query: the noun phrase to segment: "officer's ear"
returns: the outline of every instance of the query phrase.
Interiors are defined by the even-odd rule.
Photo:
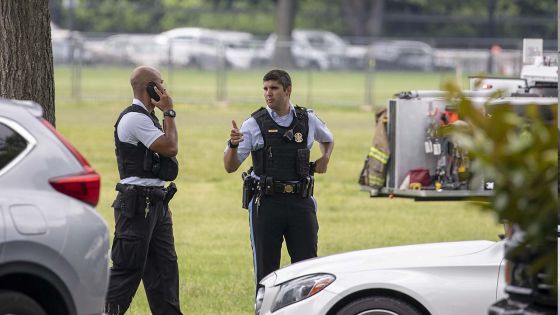
[[[290,97],[292,89],[292,86],[291,85],[287,87],[286,90],[285,90],[288,96],[289,97]]]

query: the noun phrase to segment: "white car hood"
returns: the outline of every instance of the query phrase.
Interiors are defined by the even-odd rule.
[[[276,285],[301,276],[318,273],[330,273],[335,275],[345,273],[357,272],[366,270],[387,269],[422,268],[430,267],[479,265],[484,264],[496,264],[496,257],[503,257],[503,254],[496,255],[496,251],[504,252],[502,242],[482,241],[469,241],[423,244],[381,248],[357,251],[316,258],[296,263],[281,269],[263,279],[262,283],[271,282]]]

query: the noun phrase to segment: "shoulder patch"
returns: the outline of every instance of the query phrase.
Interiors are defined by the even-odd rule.
[[[294,107],[296,116],[301,120],[308,120],[308,112],[306,108],[295,105]]]

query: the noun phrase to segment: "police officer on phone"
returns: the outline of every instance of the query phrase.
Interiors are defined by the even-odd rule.
[[[141,66],[133,70],[130,80],[134,96],[132,104],[120,114],[115,125],[114,138],[116,155],[120,180],[116,188],[118,195],[113,204],[115,219],[115,231],[111,255],[113,262],[105,309],[106,314],[125,314],[142,279],[152,314],[181,314],[179,299],[179,280],[177,258],[174,246],[171,212],[168,205],[176,190],[174,182],[165,187],[166,182],[174,180],[178,173],[178,164],[175,157],[178,151],[178,138],[172,100],[164,88],[160,72],[153,67]],[[163,112],[163,128],[160,124],[154,112],[156,107]]]
[[[233,120],[228,145],[224,153],[224,167],[228,173],[235,172],[250,153],[253,164],[252,171],[244,175],[244,199],[243,206],[249,208],[250,235],[253,252],[256,285],[263,277],[279,268],[282,245],[284,238],[292,263],[317,256],[318,228],[315,199],[312,197],[314,180],[313,172],[325,174],[334,145],[333,135],[323,122],[312,111],[292,104],[290,98],[292,87],[291,79],[288,73],[282,70],[271,70],[263,78],[264,96],[267,106],[255,111],[239,128]],[[310,163],[310,150],[314,141],[318,141],[322,155],[314,163]]]

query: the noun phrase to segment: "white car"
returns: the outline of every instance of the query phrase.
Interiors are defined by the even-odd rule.
[[[346,44],[337,36],[331,32],[321,31],[299,30],[292,31],[292,41],[288,42],[278,42],[278,36],[274,33],[270,34],[264,43],[263,48],[256,54],[255,63],[258,66],[274,64],[273,60],[276,46],[290,47],[295,65],[299,68],[310,68],[324,70],[340,67]]]
[[[288,266],[268,275],[260,283],[255,306],[257,315],[272,314],[276,315],[295,314],[316,315],[320,314],[337,315],[375,315],[380,314],[397,315],[461,315],[486,314],[489,306],[503,296],[505,283],[502,265],[504,254],[503,241],[463,241],[456,242],[413,245],[382,248],[351,252],[307,260]]]
[[[191,27],[182,27],[173,29],[160,33],[157,37],[157,42],[171,50],[173,64],[185,65],[202,69],[215,69],[219,62],[219,52],[217,48],[217,40],[214,38],[211,30],[203,28]]]
[[[228,31],[216,30],[214,33],[219,42],[223,47],[225,55],[226,66],[237,69],[250,69],[258,47],[263,43],[256,40],[251,33],[234,31]]]
[[[256,42],[251,33],[190,27],[180,27],[162,33],[157,36],[157,42],[171,50],[172,60],[174,64],[185,65],[202,69],[211,70],[226,67],[240,68],[244,69],[249,68],[256,50]]]
[[[375,67],[379,70],[413,70],[430,71],[434,70],[434,56],[435,52],[433,48],[426,43],[418,41],[398,40],[384,41],[376,41],[369,46],[367,56],[375,60]]]

